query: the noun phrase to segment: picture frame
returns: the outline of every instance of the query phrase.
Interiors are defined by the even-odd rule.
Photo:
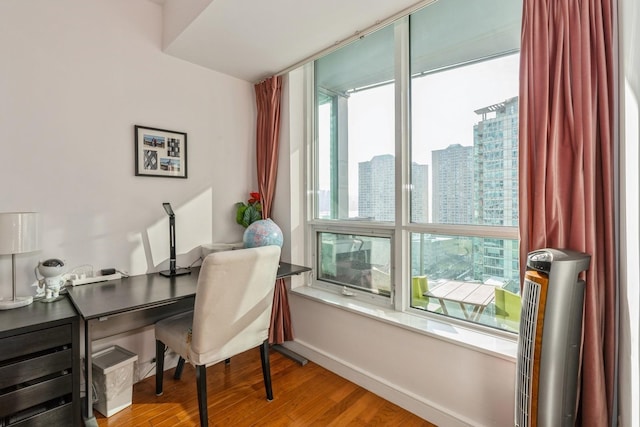
[[[135,142],[135,176],[143,176],[177,178],[187,178],[187,133],[137,125],[134,126]]]

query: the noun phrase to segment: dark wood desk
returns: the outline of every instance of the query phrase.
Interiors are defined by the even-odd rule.
[[[311,268],[304,266],[282,262],[280,262],[276,277],[277,279],[290,277],[296,275],[306,272],[311,271]]]
[[[79,316],[70,302],[66,298],[54,303],[43,303],[36,301],[29,305],[12,310],[0,311],[0,425],[21,421],[19,425],[56,425],[80,426],[80,347]]]
[[[85,355],[84,362],[85,384],[85,402],[83,402],[83,414],[86,426],[98,426],[93,413],[93,405],[91,392],[92,376],[92,341],[97,338],[93,332],[100,323],[114,317],[138,311],[155,309],[166,306],[175,306],[176,312],[192,309],[200,268],[192,268],[191,274],[174,277],[164,277],[156,273],[134,276],[111,281],[90,284],[73,287],[68,289],[68,293],[78,312],[84,320]],[[277,278],[284,278],[312,270],[307,267],[281,262],[278,269]]]

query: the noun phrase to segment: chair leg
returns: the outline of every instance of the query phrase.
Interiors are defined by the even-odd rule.
[[[200,423],[201,427],[207,427],[208,425],[207,395],[206,380],[206,365],[197,365],[196,368],[196,375],[197,391],[199,411]]]
[[[260,345],[261,361],[264,381],[267,398],[268,402],[273,400],[273,396],[271,379],[270,370],[269,349],[269,345],[268,340],[265,340],[261,346]]]
[[[185,359],[180,356],[174,373],[174,377],[172,377],[176,380],[180,380],[183,370],[185,362]]]
[[[156,340],[156,375],[155,373],[156,381],[156,395],[160,397],[163,393],[163,383],[164,361],[164,354],[166,347],[160,340]]]

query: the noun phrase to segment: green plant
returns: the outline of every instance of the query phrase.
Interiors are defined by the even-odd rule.
[[[262,219],[262,206],[260,200],[260,194],[257,192],[250,192],[250,197],[247,202],[240,202],[236,203],[236,222],[246,228],[252,223]]]

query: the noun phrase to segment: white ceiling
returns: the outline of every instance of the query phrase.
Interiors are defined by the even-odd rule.
[[[165,29],[165,52],[169,54],[220,72],[251,82],[256,82],[275,74],[308,57],[382,21],[408,8],[425,3],[425,0],[268,0],[191,0],[191,5],[203,10],[171,40],[167,40],[167,30]],[[166,25],[169,13],[182,14],[174,7],[168,7],[171,0],[150,0],[163,6]]]

